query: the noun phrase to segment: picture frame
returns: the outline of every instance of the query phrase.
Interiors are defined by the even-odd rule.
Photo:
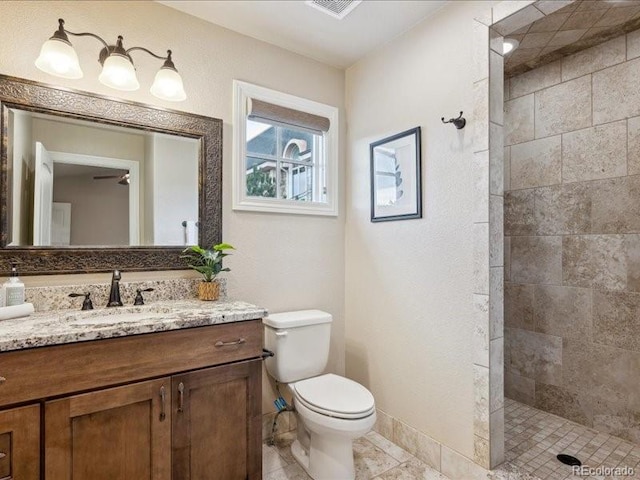
[[[422,218],[421,157],[421,127],[415,127],[370,144],[371,202],[371,222],[379,222]]]

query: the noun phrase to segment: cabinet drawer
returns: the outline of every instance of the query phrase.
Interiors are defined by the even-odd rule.
[[[46,398],[175,373],[258,357],[262,354],[263,330],[261,320],[240,322],[118,338],[31,349],[0,354],[0,375],[6,379],[0,386],[0,406]]]

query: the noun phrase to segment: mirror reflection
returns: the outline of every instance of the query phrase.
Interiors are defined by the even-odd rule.
[[[9,109],[7,158],[9,191],[8,199],[10,246],[171,246],[198,243],[198,176],[200,152],[199,140],[179,136],[119,127],[14,109]]]

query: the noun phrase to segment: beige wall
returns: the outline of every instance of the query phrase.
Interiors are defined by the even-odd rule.
[[[153,244],[155,222],[153,205],[154,195],[154,186],[155,166],[154,162],[155,148],[155,136],[145,136],[145,159],[144,161],[145,167],[141,177],[144,190],[141,196],[142,200],[141,209],[141,219],[142,233],[141,240],[146,244]]]
[[[473,459],[473,418],[474,398],[471,349],[473,324],[472,315],[473,273],[472,260],[472,177],[470,169],[473,153],[470,127],[460,131],[441,123],[440,117],[456,116],[461,109],[469,119],[473,103],[472,44],[470,32],[474,16],[492,7],[490,2],[454,2],[389,44],[380,49],[347,70],[347,106],[349,127],[347,180],[348,202],[346,240],[346,351],[347,375],[370,387],[380,409]],[[375,224],[370,222],[369,143],[418,125],[422,127],[423,219]]]
[[[10,241],[12,245],[22,245],[28,242],[30,227],[30,213],[32,205],[31,197],[33,188],[32,179],[34,156],[34,148],[32,142],[32,124],[31,117],[23,112],[15,110],[10,110],[9,117],[8,133],[12,136],[12,140],[9,144],[7,155],[10,167],[9,174],[9,181],[12,186],[11,204],[8,209],[10,217],[11,231]],[[15,188],[20,185],[24,188]]]
[[[94,180],[91,175],[73,175],[55,178],[53,190],[53,202],[71,203],[70,245],[77,246],[90,246],[101,245],[120,246],[129,244],[129,188],[118,184],[116,179]]]
[[[151,232],[145,233],[153,239],[152,244],[159,245],[185,245],[185,230],[181,223],[188,220],[198,221],[198,162],[200,145],[198,141],[188,138],[158,134],[154,134],[152,150],[145,169],[150,170],[146,179],[152,190],[151,195],[152,201],[151,205],[146,205],[153,215]]]
[[[71,179],[57,179],[54,185],[54,202],[72,202],[71,227],[71,245],[129,245],[129,197],[112,185],[96,184],[93,191],[89,185],[83,182],[74,187]],[[32,117],[31,143],[41,142],[48,151],[129,160],[138,162],[140,178],[144,178],[145,166],[145,131],[106,128],[102,126],[54,120],[50,118]],[[144,182],[139,182],[140,221],[141,229],[144,225]],[[113,205],[99,201],[100,196],[118,192],[113,198]],[[100,218],[103,222],[97,231],[89,226],[96,223]],[[115,230],[109,236],[104,234],[110,223]],[[68,194],[63,193],[68,188]]]
[[[46,118],[34,117],[32,137],[34,142],[38,141],[42,143],[48,151],[60,152],[131,160],[140,162],[144,161],[144,132],[137,130],[131,130],[103,128],[99,125],[93,126],[53,120],[51,116]]]
[[[274,312],[312,307],[330,311],[334,316],[329,370],[344,372],[344,212],[337,218],[232,212],[231,207],[232,111],[232,79],[239,79],[332,105],[344,110],[344,72],[301,56],[205,22],[153,2],[24,2],[0,1],[0,16],[3,20],[4,41],[0,43],[1,73],[219,118],[224,120],[223,218],[224,240],[235,245],[238,250],[227,262],[232,271],[228,276],[229,295],[262,305]],[[84,78],[76,81],[53,78],[36,69],[33,64],[43,41],[53,33],[61,16],[71,31],[93,31],[110,40],[122,33],[126,46],[141,45],[160,53],[171,47],[174,53],[174,60],[183,77],[189,98],[185,102],[174,104],[156,99],[148,91],[159,65],[158,61],[139,52],[134,53],[141,89],[136,92],[117,92],[98,83],[99,66],[97,59],[100,44],[92,39],[71,39],[82,62]],[[69,281],[58,276],[42,280],[26,278],[27,283]],[[98,276],[78,277],[78,281],[99,279],[107,281],[108,274]],[[341,130],[341,153],[345,131],[343,122]],[[125,279],[141,276],[124,272]],[[344,173],[344,163],[340,157],[340,174]],[[170,274],[158,273],[156,277],[167,278]]]
[[[640,194],[640,96],[637,80],[640,76],[640,30],[510,79],[506,84],[505,153],[511,164],[505,199],[505,231],[509,268],[505,268],[505,393],[512,398],[632,441],[640,441],[639,415],[640,379],[640,272]]]

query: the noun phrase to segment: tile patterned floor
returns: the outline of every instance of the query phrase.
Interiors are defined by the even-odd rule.
[[[543,480],[586,479],[640,479],[640,446],[578,424],[509,399],[505,399],[505,447],[507,463],[513,465],[523,472],[527,472]],[[573,475],[571,467],[562,464],[555,458],[558,453],[567,453],[580,459],[585,466],[593,468],[604,467],[612,469],[617,467],[635,470],[635,474],[601,475]]]
[[[509,399],[505,399],[505,440],[506,462],[496,470],[486,473],[486,478],[492,480],[640,480],[640,445],[636,445]],[[428,466],[376,432],[371,432],[364,437],[354,442],[354,451],[356,471],[356,480],[450,480],[445,476]],[[263,445],[263,480],[310,480],[310,478],[295,461],[290,451],[290,446],[296,436],[294,431],[277,436],[275,446]],[[626,475],[573,475],[571,467],[559,463],[556,458],[557,453],[567,453],[578,457],[584,465],[592,468],[605,467],[610,469],[626,467],[636,472]]]
[[[364,437],[354,442],[354,452],[356,472],[356,480],[450,480],[448,477],[438,472],[376,432],[371,432]],[[263,480],[310,480],[310,478],[295,461],[290,451],[290,446],[294,439],[295,431],[276,436],[276,444],[272,446],[263,445]],[[500,468],[493,471],[484,473],[473,478],[455,478],[451,480],[539,480],[531,475],[521,472],[518,468],[504,463]]]
[[[414,457],[376,432],[371,432],[364,437],[354,442],[354,450],[356,473],[356,480],[412,480],[416,479],[427,480],[447,480],[447,478]],[[309,480],[310,478],[295,461],[290,451],[290,446],[295,436],[295,431],[277,437],[275,446],[263,445],[263,480]]]

